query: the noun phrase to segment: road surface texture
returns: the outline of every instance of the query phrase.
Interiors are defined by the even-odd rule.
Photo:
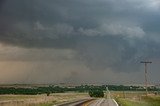
[[[114,99],[109,99],[101,98],[103,99],[99,99],[93,100],[95,99],[83,100],[73,102],[60,105],[57,106],[118,106],[118,105]]]
[[[86,99],[73,102],[60,105],[57,106],[118,106],[117,102],[113,99],[111,99],[111,94],[109,90],[107,89],[109,88],[106,88],[107,92],[106,93],[106,97],[105,95],[106,98],[92,99]]]
[[[59,105],[57,106],[87,106],[89,105],[85,105],[88,103],[94,100],[95,99],[83,99],[85,100],[80,100],[72,102]],[[56,106],[55,104],[54,106]]]
[[[102,98],[104,99],[98,99],[90,103],[88,106],[118,106],[117,102],[113,99],[106,99]]]

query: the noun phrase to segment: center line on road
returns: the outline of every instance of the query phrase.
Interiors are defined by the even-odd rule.
[[[96,105],[96,106],[100,106],[105,99],[101,99]]]

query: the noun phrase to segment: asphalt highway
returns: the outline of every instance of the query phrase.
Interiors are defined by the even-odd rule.
[[[88,106],[118,106],[117,102],[113,99],[106,99],[102,98],[104,99],[98,99],[90,103]]]
[[[73,102],[60,105],[57,106],[118,106],[118,105],[114,99],[108,99],[102,98],[100,99],[94,99],[82,100]]]
[[[84,100],[80,100],[72,102],[59,105],[57,106],[88,106],[86,104],[94,100],[95,99],[82,99]],[[55,105],[54,104],[54,106],[55,106]]]
[[[118,106],[117,102],[113,99],[111,98],[111,94],[109,90],[107,89],[109,88],[106,88],[107,92],[106,93],[106,97],[105,95],[106,98],[92,99],[86,99],[77,101],[64,104],[60,105],[57,106]]]

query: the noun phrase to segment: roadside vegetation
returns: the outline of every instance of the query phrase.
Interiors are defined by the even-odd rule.
[[[104,97],[104,93],[102,89],[91,89],[89,92],[90,97]]]
[[[28,86],[12,85],[14,86],[0,86],[0,106],[3,104],[3,106],[50,106],[56,104],[62,103],[75,100],[76,99],[82,99],[82,98],[91,96],[92,97],[104,97],[104,92],[106,91],[106,87],[110,90],[111,96],[111,98],[117,98],[118,103],[119,103],[123,106],[159,106],[156,104],[160,104],[159,101],[160,100],[159,97],[154,98],[154,96],[150,98],[146,98],[141,96],[145,94],[145,90],[143,87],[139,86],[133,86],[113,85],[104,85],[100,86],[90,85],[70,86],[56,86],[58,85],[38,86],[33,85],[31,86],[26,85]],[[152,94],[159,95],[159,88],[158,90],[155,86],[149,88],[149,92]],[[89,96],[88,94],[89,92]]]
[[[131,98],[117,98],[116,101],[118,102],[119,106],[160,106],[160,96],[142,96],[141,99],[139,99],[133,98],[135,99]]]
[[[37,95],[1,95],[0,98],[0,106],[52,106],[57,104],[66,103],[64,102],[69,102],[77,100],[84,98],[89,97],[87,93],[52,93],[54,94],[50,94],[50,96],[45,95],[47,94]]]
[[[115,100],[118,102],[119,106],[151,106],[149,105],[148,104],[148,103],[140,101],[134,101],[130,99],[119,98]]]
[[[50,86],[41,87],[31,86],[17,87],[11,86],[13,87],[1,87],[0,85],[0,93],[1,95],[6,94],[13,94],[17,95],[21,94],[26,95],[32,95],[43,94],[47,94],[49,96],[50,93],[57,93],[72,92],[70,91],[75,92],[88,92],[92,89],[100,89],[104,91],[105,91],[107,86],[110,91],[145,91],[145,89],[141,86],[131,86],[115,85],[101,85],[103,86],[88,85],[72,86],[68,86],[68,87],[63,86],[49,85]],[[157,89],[157,88],[153,86],[148,89],[150,91],[159,91],[159,89]]]

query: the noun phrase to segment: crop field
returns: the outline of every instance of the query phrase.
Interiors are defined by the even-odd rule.
[[[83,98],[87,98],[89,96],[85,93],[57,93],[53,94],[49,95],[51,96],[41,95],[1,95],[0,98],[0,106],[48,106],[61,103],[72,101]]]

